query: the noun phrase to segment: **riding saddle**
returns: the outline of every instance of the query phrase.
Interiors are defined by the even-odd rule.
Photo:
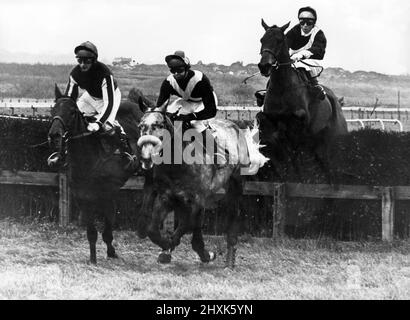
[[[311,77],[309,73],[309,72],[304,69],[297,69],[299,72],[299,74],[304,82],[307,86],[312,99],[321,101],[325,99],[326,95],[326,93],[324,89],[318,82],[318,81],[317,77]],[[259,90],[255,92],[256,102],[257,102],[257,106],[261,107],[264,103],[264,99],[266,94],[266,90]]]

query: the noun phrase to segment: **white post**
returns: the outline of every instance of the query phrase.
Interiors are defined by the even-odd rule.
[[[60,173],[58,177],[59,185],[59,224],[61,227],[65,227],[69,224],[70,210],[70,192],[67,180],[67,178],[66,174],[62,173]]]
[[[381,195],[382,195],[382,240],[390,242],[393,240],[393,235],[394,213],[394,192],[393,187],[383,187]]]

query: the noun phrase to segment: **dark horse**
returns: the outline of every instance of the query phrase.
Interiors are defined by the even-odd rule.
[[[54,152],[48,159],[49,165],[55,165],[57,161],[61,163],[66,159],[68,181],[74,197],[77,203],[87,227],[87,236],[90,247],[90,263],[96,263],[96,250],[97,232],[94,220],[97,213],[103,213],[105,225],[102,237],[107,246],[107,255],[111,258],[118,257],[112,244],[113,236],[112,232],[115,215],[113,199],[123,185],[133,173],[130,169],[125,169],[123,156],[115,152],[116,147],[109,135],[105,137],[99,133],[91,133],[86,130],[87,123],[73,99],[63,96],[56,85],[55,92],[56,103],[52,109],[53,118],[48,134],[50,144]],[[139,137],[138,124],[143,114],[138,104],[126,101],[121,103],[117,115],[117,119],[124,129],[135,155],[137,153],[136,143]]]
[[[215,258],[215,253],[205,249],[202,232],[202,217],[204,208],[214,207],[217,201],[225,199],[227,203],[227,210],[224,214],[226,221],[227,246],[226,267],[234,268],[238,228],[238,219],[239,205],[242,193],[242,181],[245,173],[240,169],[245,169],[246,174],[252,174],[268,160],[259,153],[259,145],[252,139],[255,131],[241,131],[232,121],[212,119],[209,124],[216,134],[216,141],[227,147],[229,155],[229,162],[223,166],[219,166],[214,163],[208,153],[198,152],[195,163],[190,163],[186,158],[192,137],[188,137],[178,129],[181,122],[172,123],[166,113],[166,105],[160,108],[152,109],[146,112],[141,120],[140,126],[141,130],[138,144],[141,149],[140,158],[144,169],[153,169],[152,213],[147,223],[147,233],[150,239],[163,250],[158,259],[159,262],[166,263],[171,262],[171,252],[180,242],[181,237],[186,233],[192,231],[192,248],[199,255],[201,262],[209,262]],[[160,229],[167,215],[170,211],[174,211],[177,228],[168,236],[161,234]],[[157,161],[159,156],[163,157],[161,161]]]
[[[262,20],[262,25],[266,31],[261,40],[261,59],[258,65],[261,74],[270,78],[264,102],[263,112],[258,114],[261,132],[261,143],[270,146],[282,146],[276,148],[276,152],[280,149],[288,149],[295,169],[299,172],[299,167],[297,162],[299,147],[307,146],[330,181],[330,175],[327,155],[328,147],[336,136],[348,133],[347,124],[342,112],[340,104],[336,96],[330,89],[325,87],[326,95],[325,100],[317,100],[310,95],[308,84],[304,71],[294,68],[289,55],[289,50],[284,32],[289,27],[289,23],[281,27],[275,26],[270,27]],[[282,137],[285,142],[280,141]]]

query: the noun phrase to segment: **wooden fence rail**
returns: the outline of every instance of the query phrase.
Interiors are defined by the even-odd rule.
[[[387,186],[389,187],[375,186],[344,185],[310,184],[288,183],[278,183],[254,181],[252,182],[248,181],[244,185],[243,191],[245,195],[251,195],[270,196],[274,199],[272,208],[273,220],[273,238],[283,234],[286,217],[286,199],[298,197],[302,198],[339,199],[370,200],[376,200],[381,201],[382,227],[381,233],[383,241],[393,241],[394,211],[396,200],[410,200],[410,186]],[[0,184],[43,186],[51,186],[59,188],[59,205],[60,215],[59,217],[60,225],[64,227],[69,223],[70,203],[70,191],[67,182],[67,176],[63,173],[56,173],[34,172],[19,171],[15,172],[4,170],[0,172]],[[132,176],[121,189],[126,190],[142,190],[144,183],[144,177]]]

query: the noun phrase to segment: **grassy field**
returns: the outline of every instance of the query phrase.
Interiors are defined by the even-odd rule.
[[[97,246],[98,265],[87,264],[88,246],[84,229],[73,226],[64,230],[51,223],[26,222],[22,223],[4,217],[0,222],[0,299],[233,299],[410,299],[410,241],[400,241],[391,245],[380,243],[345,243],[328,240],[296,240],[286,239],[276,243],[269,239],[242,237],[238,249],[237,268],[233,271],[225,270],[223,266],[225,243],[223,237],[205,237],[208,247],[218,253],[217,259],[211,264],[202,264],[189,246],[190,235],[185,237],[174,253],[171,265],[160,265],[155,261],[160,250],[147,239],[141,240],[131,231],[118,231],[114,233],[116,249],[121,258],[116,260],[106,259],[105,246],[100,237]]]
[[[400,91],[400,102],[402,108],[410,106],[410,76],[400,76],[386,75],[373,72],[356,71],[352,72],[338,68],[326,68],[319,79],[320,83],[325,85],[332,89],[338,97],[344,97],[346,106],[359,104],[372,107],[377,99],[379,105],[395,107],[398,102],[398,95]],[[64,89],[68,80],[68,76],[74,65],[63,65],[0,63],[0,97],[33,98],[39,99],[54,98],[54,82]],[[266,88],[267,78],[259,75],[252,78],[244,85],[243,80],[248,76],[258,71],[257,64],[249,64],[245,66],[238,62],[228,66],[214,64],[201,64],[193,65],[193,68],[204,72],[209,78],[218,97],[219,106],[236,104],[245,105],[255,105],[254,91]],[[149,65],[141,64],[129,69],[110,66],[119,85],[123,97],[127,96],[130,89],[134,87],[139,88],[147,96],[154,101],[157,99],[162,81],[170,74],[165,64]]]

